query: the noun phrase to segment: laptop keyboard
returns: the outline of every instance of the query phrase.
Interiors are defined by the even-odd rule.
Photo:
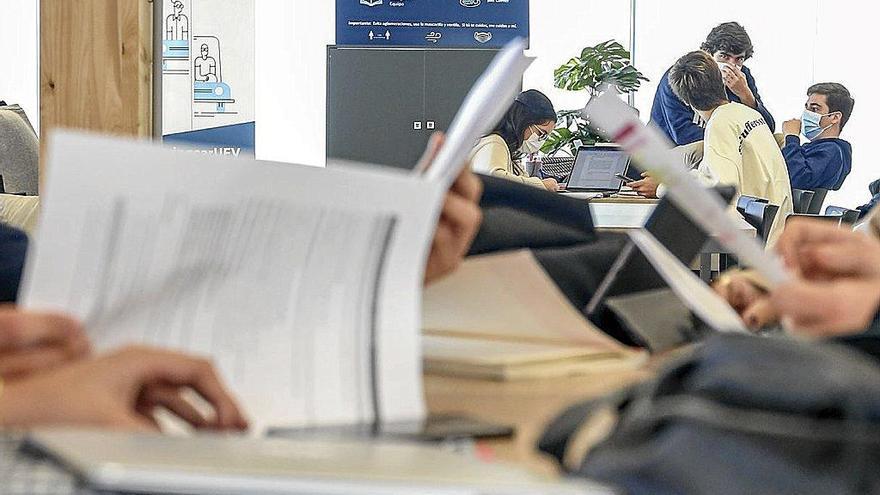
[[[23,436],[9,433],[0,433],[0,493],[7,495],[85,495],[95,493],[79,486],[74,477],[58,466],[52,461],[38,454],[22,449],[23,441]]]
[[[551,157],[543,159],[541,168],[541,172],[544,177],[551,177],[561,181],[564,181],[571,173],[573,169],[575,159],[572,157],[562,156],[564,157]]]

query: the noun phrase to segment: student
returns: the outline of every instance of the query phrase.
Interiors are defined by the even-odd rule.
[[[764,105],[750,70],[742,64],[752,56],[754,51],[751,40],[743,27],[735,22],[727,22],[713,28],[700,48],[712,56],[721,68],[727,100],[743,104],[759,112],[763,117],[771,133],[775,128],[775,121]],[[655,94],[650,120],[677,145],[686,145],[704,139],[703,120],[686,104],[676,97],[669,83],[669,70],[662,76]]]
[[[538,151],[555,127],[557,115],[550,100],[538,90],[528,90],[517,96],[514,102],[495,129],[488,135],[481,139],[473,149],[470,156],[473,170],[480,173],[503,177],[526,184],[554,191],[558,190],[557,180],[550,178],[542,180],[536,177],[528,177],[517,162],[524,156]]]
[[[697,112],[706,123],[703,159],[697,171],[701,179],[708,185],[713,186],[718,184],[735,186],[738,194],[764,198],[780,208],[768,238],[768,244],[772,244],[780,236],[786,218],[792,211],[792,196],[789,178],[783,157],[765,117],[755,110],[743,104],[728,100],[722,74],[713,58],[706,51],[694,51],[680,58],[668,73],[669,84],[676,96]],[[653,178],[646,174],[644,179],[630,184],[633,189],[644,196],[656,197],[658,185]]]
[[[807,91],[808,99],[801,119],[786,120],[782,128],[785,135],[785,143],[782,150],[788,169],[792,187],[799,189],[812,189],[821,188],[838,191],[851,170],[852,158],[852,149],[850,143],[839,138],[842,130],[850,118],[854,105],[854,100],[847,89],[839,83],[821,83],[811,86]],[[808,142],[801,145],[799,134],[806,136]]]

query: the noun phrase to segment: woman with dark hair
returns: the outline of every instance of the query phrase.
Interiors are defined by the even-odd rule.
[[[553,191],[559,190],[555,179],[543,179],[527,176],[518,162],[526,155],[536,152],[542,147],[543,143],[555,127],[557,116],[551,101],[543,94],[536,90],[527,90],[517,96],[513,104],[493,131],[479,141],[472,151],[470,156],[473,169],[477,172],[501,177]]]

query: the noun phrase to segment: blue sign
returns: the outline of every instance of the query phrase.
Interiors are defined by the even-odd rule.
[[[447,47],[497,48],[517,37],[529,38],[529,0],[336,0],[336,45],[374,46]]]

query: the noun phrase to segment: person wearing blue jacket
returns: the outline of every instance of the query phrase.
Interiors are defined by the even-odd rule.
[[[850,143],[839,137],[842,130],[850,118],[854,105],[854,100],[847,88],[838,83],[819,83],[810,87],[807,92],[808,99],[801,119],[788,120],[783,125],[785,143],[782,150],[789,173],[792,188],[803,189],[812,189],[821,188],[838,191],[851,170],[852,160],[852,148]],[[802,145],[800,139],[801,133],[809,141]]]
[[[763,103],[758,91],[755,80],[749,69],[742,64],[754,54],[752,42],[744,28],[736,22],[727,22],[713,28],[700,48],[712,56],[719,65],[726,88],[728,101],[741,103],[756,110],[763,116],[771,131],[775,130],[775,121]],[[704,124],[697,113],[675,95],[669,83],[667,70],[659,82],[652,107],[650,121],[663,131],[669,139],[679,146],[704,140]]]

